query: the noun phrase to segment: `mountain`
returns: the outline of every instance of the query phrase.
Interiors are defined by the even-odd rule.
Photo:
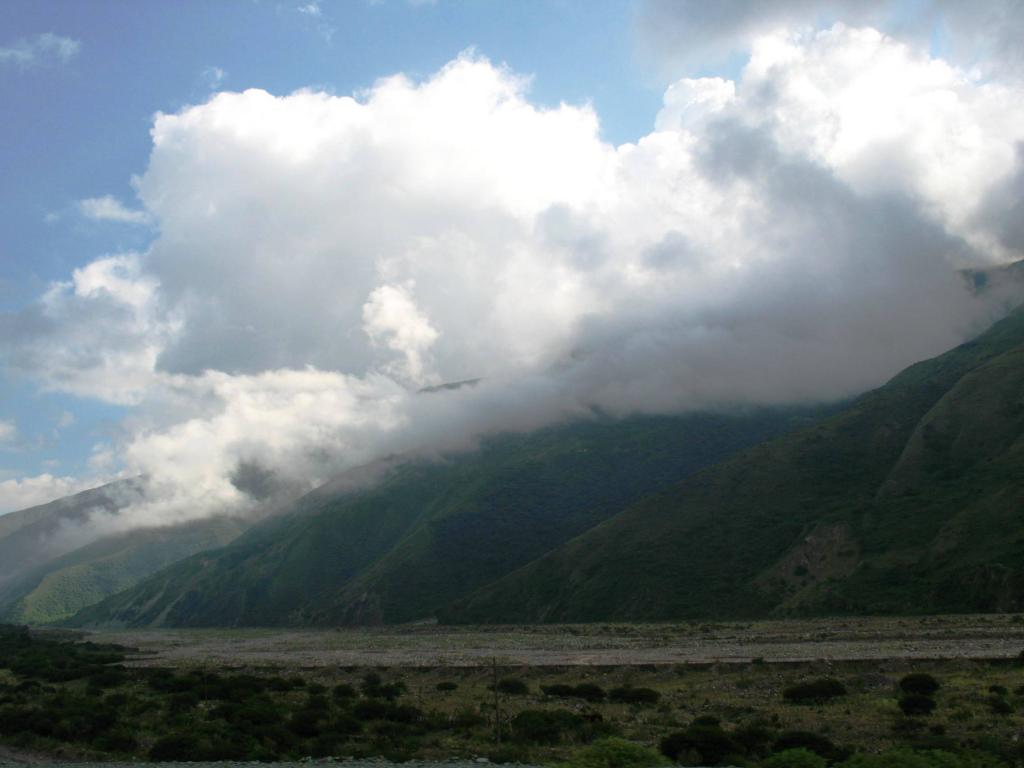
[[[245,528],[238,519],[218,518],[159,528],[139,529],[128,532],[105,533],[88,523],[94,515],[116,516],[124,507],[145,497],[145,483],[141,478],[118,481],[38,506],[0,516],[0,620],[34,624],[49,623],[70,617],[82,608],[130,586],[163,567],[195,553],[227,544]]]
[[[742,413],[612,419],[600,417],[524,435],[504,435],[487,440],[479,450],[432,462],[420,461],[389,467],[383,479],[367,491],[321,489],[299,501],[290,513],[255,526],[228,547],[181,561],[134,587],[82,611],[70,622],[77,625],[182,626],[324,624],[399,622],[431,619],[454,604],[595,526],[636,501],[740,450],[812,421],[819,411],[758,409]]]
[[[1024,313],[1018,310],[979,338],[930,361],[916,364],[830,419],[746,451],[624,511],[550,553],[458,603],[441,616],[451,622],[513,622],[680,619],[805,614],[999,611],[1024,609]]]
[[[830,412],[778,411],[592,420],[488,440],[476,453],[383,467],[381,480],[369,490],[323,488],[299,501],[290,512],[256,526],[224,548],[188,558],[74,616],[74,625],[184,626],[373,624],[431,620],[480,623],[761,617],[769,615],[1024,610],[1024,311],[1018,310],[973,341],[905,370],[882,387]]]
[[[19,576],[42,561],[62,556],[87,543],[93,538],[84,524],[95,514],[113,514],[130,503],[142,497],[143,485],[142,480],[133,479],[115,482],[24,510],[0,516],[0,585]]]
[[[164,567],[193,554],[225,545],[238,536],[244,528],[243,522],[237,518],[218,517],[164,528],[137,529],[124,533],[105,536],[62,556],[51,559],[0,585],[0,619],[8,622],[38,624],[51,623],[72,616],[79,610],[131,586]]]

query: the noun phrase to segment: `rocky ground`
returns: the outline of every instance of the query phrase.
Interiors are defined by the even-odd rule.
[[[757,659],[772,662],[887,660],[994,659],[1017,657],[1024,649],[1024,617],[1013,615],[820,619],[741,623],[699,623],[638,625],[610,624],[515,627],[442,627],[425,625],[377,628],[344,628],[333,630],[291,630],[285,629],[100,631],[89,638],[140,649],[131,664],[139,666],[190,666],[195,665],[320,667],[327,666],[477,666],[498,659],[501,664],[544,666],[744,663]]]

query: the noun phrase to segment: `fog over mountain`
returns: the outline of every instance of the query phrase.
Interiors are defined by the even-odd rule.
[[[502,429],[523,430],[601,410],[621,414],[832,400],[874,388],[908,363],[938,354],[985,328],[1017,301],[1017,286],[997,284],[978,294],[962,270],[1001,266],[1023,257],[1024,87],[1013,52],[980,21],[951,44],[948,58],[929,49],[926,34],[900,25],[888,4],[831,3],[825,27],[806,27],[806,3],[791,2],[762,17],[742,3],[652,3],[642,12],[637,29],[672,67],[669,48],[698,33],[721,53],[743,49],[746,62],[737,78],[686,76],[671,83],[649,134],[617,147],[602,140],[600,116],[587,104],[540,105],[530,99],[530,80],[471,49],[425,78],[391,74],[350,98],[314,88],[289,94],[226,91],[153,120],[150,162],[134,181],[139,225],[156,228],[146,251],[105,254],[50,287],[28,308],[0,315],[0,352],[8,366],[50,390],[131,406],[116,438],[98,451],[92,478],[20,478],[0,483],[0,508],[10,510],[116,476],[149,478],[146,500],[93,521],[100,531],[245,511],[314,486],[347,469],[396,453],[470,448],[478,436]],[[476,385],[417,394],[425,386],[477,378]],[[1020,5],[993,5],[1020,29]],[[934,19],[963,14],[954,5],[935,2]]]

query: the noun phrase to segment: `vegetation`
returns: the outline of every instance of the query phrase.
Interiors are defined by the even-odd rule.
[[[784,698],[791,703],[804,704],[817,704],[824,703],[846,694],[846,687],[840,682],[831,678],[822,678],[809,682],[802,683],[786,688],[783,693]]]
[[[469,623],[502,623],[738,619],[797,614],[860,615],[1001,611],[1020,607],[1024,573],[1024,533],[1018,515],[1024,480],[1018,468],[1024,463],[1024,311],[1019,310],[977,339],[934,359],[910,367],[880,389],[862,396],[838,415],[746,451],[638,503],[505,578],[460,601],[446,618]]]
[[[143,529],[107,536],[55,558],[40,557],[41,562],[0,585],[0,619],[39,625],[56,622],[71,617],[81,609],[133,585],[162,568],[196,553],[223,546],[237,537],[243,529],[243,521],[233,518],[213,518],[157,529]],[[6,543],[12,546],[41,527],[37,525],[21,529],[17,540]],[[0,539],[0,552],[5,547]]]
[[[477,452],[451,457],[449,461],[412,463],[392,469],[378,486],[359,493],[318,490],[295,503],[290,513],[259,524],[228,547],[177,563],[149,580],[82,613],[70,623],[81,626],[114,622],[131,626],[246,626],[327,625],[410,621],[442,615],[457,602],[605,520],[632,503],[740,450],[809,422],[822,409],[752,410],[737,413],[615,419],[600,417],[527,434],[492,437]]]
[[[645,768],[669,763],[777,768],[1011,768],[1024,758],[1017,737],[1024,724],[1024,715],[991,713],[990,698],[1016,703],[1024,671],[1006,662],[947,661],[930,664],[936,707],[927,721],[901,715],[892,694],[909,669],[896,661],[832,663],[826,679],[817,663],[625,667],[504,668],[499,679],[521,682],[528,693],[497,693],[499,709],[495,710],[492,667],[336,668],[166,669],[124,667],[125,649],[80,642],[72,634],[0,628],[0,743],[72,759],[226,760],[241,761],[336,756],[443,759],[458,755],[572,768]],[[823,679],[836,681],[846,689],[841,705],[792,707],[778,692]],[[593,690],[634,692],[629,696],[593,696]]]

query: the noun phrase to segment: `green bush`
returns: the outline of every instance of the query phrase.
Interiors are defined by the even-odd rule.
[[[910,693],[901,697],[899,701],[899,706],[902,712],[908,716],[925,716],[930,714],[934,710],[936,705],[934,700],[930,697],[922,694]]]
[[[799,684],[786,688],[783,693],[784,699],[790,703],[803,704],[818,704],[828,702],[835,698],[845,695],[847,691],[844,685],[837,680],[830,678],[823,678],[813,681]]]
[[[149,752],[149,759],[156,762],[185,761],[190,761],[198,759],[200,752],[200,745],[197,739],[189,734],[173,734],[159,739],[154,743]]]
[[[381,677],[376,673],[370,673],[364,676],[361,686],[361,690],[364,696],[368,698],[376,698],[385,699],[389,701],[394,701],[406,691],[406,687],[404,683],[398,681],[390,683],[383,683]]]
[[[606,697],[606,693],[603,688],[593,683],[582,683],[574,687],[574,695],[578,698],[591,702],[603,701]]]
[[[572,768],[647,768],[666,764],[667,760],[662,755],[648,747],[620,738],[612,737],[599,740],[575,753],[565,765]]]
[[[571,712],[563,710],[524,710],[517,714],[511,721],[512,733],[515,739],[519,741],[540,744],[558,744],[566,734],[580,730],[584,724],[583,718]]]
[[[343,683],[335,686],[332,691],[334,698],[340,701],[344,701],[352,699],[357,696],[357,690],[350,684]]]
[[[436,686],[436,690],[443,692],[451,692],[457,690],[458,684],[454,682],[450,681],[441,681]]]
[[[903,677],[899,682],[899,686],[904,693],[931,696],[940,689],[940,683],[931,675],[926,673],[912,673]]]
[[[773,751],[778,752],[794,749],[804,748],[817,754],[830,763],[844,759],[849,755],[849,751],[838,746],[826,737],[817,733],[802,731],[786,731],[779,736],[773,745]]]
[[[802,747],[787,750],[775,754],[761,762],[762,768],[826,768],[827,764],[826,760],[816,753]]]
[[[650,688],[637,688],[630,686],[624,686],[612,690],[609,695],[610,699],[615,702],[645,705],[652,705],[657,703],[660,699],[660,693]]]
[[[506,678],[498,681],[496,685],[497,692],[509,695],[527,695],[529,692],[529,686],[522,680],[513,678]]]
[[[675,762],[716,766],[742,756],[745,749],[717,724],[701,724],[694,722],[686,730],[668,735],[662,739],[659,746],[661,753]]]
[[[1014,707],[1004,698],[1000,696],[992,696],[988,699],[988,703],[991,713],[999,715],[1008,715],[1014,713]]]

